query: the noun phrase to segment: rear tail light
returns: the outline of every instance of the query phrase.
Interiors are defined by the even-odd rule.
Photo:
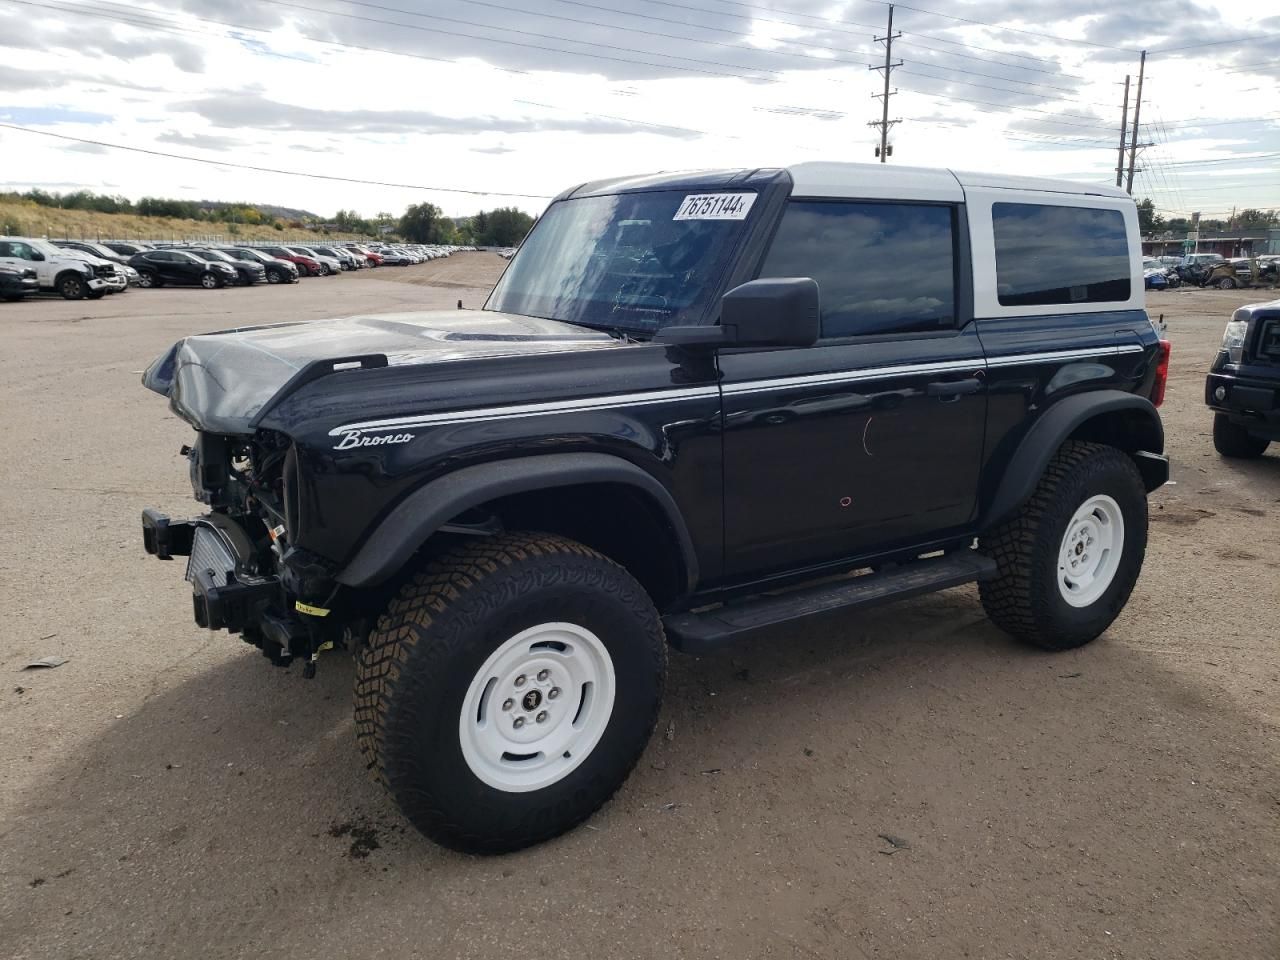
[[[1171,341],[1161,339],[1159,343],[1156,370],[1152,391],[1150,399],[1154,406],[1160,407],[1165,399],[1171,351]]]

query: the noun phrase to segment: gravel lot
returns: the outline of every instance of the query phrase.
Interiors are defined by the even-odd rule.
[[[28,958],[597,957],[1174,958],[1264,960],[1280,954],[1280,449],[1256,463],[1224,463],[1212,450],[1201,382],[1231,308],[1272,293],[1181,291],[1151,295],[1150,312],[1165,314],[1174,348],[1166,421],[1176,483],[1153,496],[1149,560],[1133,601],[1106,637],[1082,651],[1052,656],[1021,649],[985,622],[972,587],[770,636],[709,659],[674,657],[660,730],[627,787],[585,827],[551,844],[502,859],[473,859],[442,851],[411,832],[362,769],[352,735],[349,661],[324,659],[315,682],[273,667],[236,638],[195,629],[180,564],[162,565],[142,554],[137,517],[143,505],[194,512],[179,450],[190,431],[138,383],[141,369],[180,335],[291,318],[479,304],[503,261],[476,253],[416,267],[306,281],[296,288],[138,291],[96,302],[0,304],[0,413],[7,454],[0,462],[0,674],[0,957]],[[52,654],[71,658],[59,669],[19,672],[28,660]]]

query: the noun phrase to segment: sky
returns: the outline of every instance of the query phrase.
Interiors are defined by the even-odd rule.
[[[0,190],[38,188],[280,204],[330,216],[341,207],[369,216],[429,200],[454,217],[508,204],[538,213],[550,197],[581,181],[658,170],[774,166],[814,159],[875,162],[884,74],[887,4],[873,0],[323,0],[136,0],[0,0]],[[892,163],[1114,182],[1126,73],[1136,89],[1140,49],[1148,51],[1141,106],[1135,197],[1151,197],[1165,216],[1229,214],[1233,207],[1280,208],[1280,6],[1173,0],[921,0],[925,7],[896,5],[890,86]]]

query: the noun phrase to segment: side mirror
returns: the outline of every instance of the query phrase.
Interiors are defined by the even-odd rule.
[[[657,333],[655,341],[688,346],[810,346],[820,337],[820,294],[817,282],[810,278],[769,278],[750,281],[728,291],[722,298],[720,326],[667,327]]]
[[[44,255],[39,251],[31,250],[30,260],[38,262],[42,262],[46,259]]]

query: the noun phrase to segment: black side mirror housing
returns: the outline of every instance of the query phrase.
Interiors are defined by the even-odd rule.
[[[810,346],[820,337],[820,294],[817,282],[810,278],[768,278],[750,281],[728,291],[722,299],[720,325],[713,326],[668,327],[658,332],[655,341],[686,346]]]
[[[44,255],[39,251],[32,250],[31,253],[31,260],[34,262],[42,262],[46,259]]]

